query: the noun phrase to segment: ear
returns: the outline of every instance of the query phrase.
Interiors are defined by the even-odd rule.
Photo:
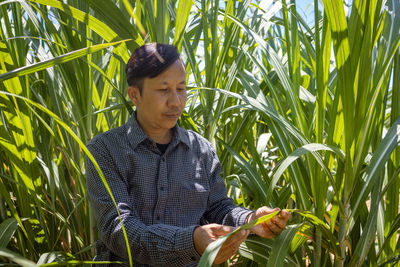
[[[140,96],[140,92],[138,87],[134,86],[129,86],[128,89],[128,96],[134,105],[137,106],[138,100],[138,99]]]

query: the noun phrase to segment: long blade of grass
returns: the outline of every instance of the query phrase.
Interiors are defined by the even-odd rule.
[[[269,256],[267,267],[273,267],[284,266],[285,260],[285,258],[290,248],[290,245],[294,236],[295,236],[301,224],[297,224],[295,225],[291,225],[289,226],[276,238],[271,250],[270,257]]]
[[[23,267],[38,267],[35,263],[31,261],[26,259],[20,255],[14,252],[4,248],[0,248],[0,256],[5,257]]]
[[[301,147],[297,149],[290,155],[280,164],[273,177],[271,184],[274,185],[279,178],[292,162],[293,162],[303,155],[314,152],[319,151],[329,151],[333,152],[343,161],[345,157],[343,151],[339,148],[334,146],[319,144],[310,143]],[[316,157],[317,160],[320,164],[322,168],[330,179],[333,187],[338,191],[333,180],[332,174],[331,174],[322,161],[321,161]]]
[[[383,250],[386,246],[386,244],[390,242],[391,237],[400,229],[400,214],[397,214],[397,215],[393,221],[391,225],[383,243],[381,246],[381,248],[377,254],[377,257],[378,259]]]
[[[58,116],[43,106],[27,98],[6,92],[0,90],[0,95],[5,95],[14,97],[22,100],[29,105],[31,105],[39,109],[47,114],[52,118],[63,128],[68,132],[71,136],[79,145],[79,146],[92,162],[96,169],[113,202],[117,212],[120,221],[124,236],[127,248],[128,255],[130,266],[133,265],[129,243],[125,227],[122,220],[119,210],[109,186],[100,168],[95,159],[85,145],[66,123],[61,120]]]
[[[85,24],[89,28],[95,32],[102,37],[108,42],[114,42],[119,39],[121,39],[121,35],[120,31],[117,32],[112,29],[106,24],[102,22],[98,19],[89,14],[78,9],[72,6],[56,0],[30,0],[28,1],[33,2],[56,8],[69,15],[75,19]],[[129,54],[126,48],[126,46],[122,45],[116,49],[116,54],[120,55],[125,63],[129,58]],[[136,41],[140,44],[144,41],[136,38]],[[131,36],[127,36],[126,38],[131,38]],[[102,7],[103,9],[106,7]],[[123,26],[126,27],[126,25]]]
[[[208,246],[201,257],[199,262],[198,265],[200,267],[208,267],[212,265],[215,259],[215,258],[223,244],[230,236],[235,234],[236,233],[241,230],[248,229],[249,229],[258,224],[264,222],[266,222],[271,219],[276,215],[280,214],[280,210],[271,213],[267,215],[261,217],[247,224],[240,226],[230,233],[222,237],[221,237],[210,244]]]
[[[223,145],[230,153],[236,161],[239,166],[244,170],[248,178],[252,181],[252,185],[256,186],[255,190],[257,191],[256,195],[261,199],[258,200],[262,203],[265,203],[266,199],[267,192],[262,179],[255,168],[247,162],[246,161],[243,157],[232,149],[228,144],[221,140],[222,139],[217,138],[217,140],[223,144]]]
[[[207,267],[211,266],[215,258],[223,244],[229,236],[233,235],[239,231],[245,229],[249,229],[256,225],[262,223],[267,222],[282,211],[278,210],[267,215],[261,217],[237,228],[230,233],[224,236],[219,238],[213,242],[209,244],[209,245],[204,252],[199,262],[199,267]],[[329,227],[321,220],[310,212],[296,209],[284,209],[287,211],[293,213],[297,213],[304,217],[308,219],[314,224],[322,229],[325,229],[324,233],[329,233]],[[289,242],[289,237],[293,238],[298,229],[297,227],[292,227],[297,230],[292,230],[283,238],[287,241],[284,242]],[[337,247],[336,240],[332,234],[330,234],[330,241],[336,249],[336,253],[339,249]],[[286,254],[282,252],[277,256]]]
[[[352,211],[351,216],[355,217],[359,216],[360,212],[359,206],[366,200],[368,194],[374,186],[376,186],[380,179],[382,171],[390,157],[392,152],[400,142],[400,117],[392,126],[389,130],[386,135],[377,148],[374,153],[367,168],[366,173],[365,182],[362,187],[361,191],[355,201],[352,205]]]
[[[179,0],[177,10],[176,17],[176,21],[174,37],[173,44],[180,49],[188,20],[189,19],[190,11],[193,5],[193,0]]]
[[[65,54],[45,61],[40,62],[30,65],[18,68],[14,70],[1,74],[0,75],[0,81],[2,81],[36,72],[60,64],[65,63],[78,58],[101,50],[111,46],[115,46],[122,43],[132,40],[131,39],[124,40],[115,42],[96,45],[89,47],[84,48],[74,51]]]
[[[2,248],[6,248],[9,242],[13,236],[18,227],[18,223],[16,219],[14,218],[9,218],[5,220],[0,224],[0,249]]]

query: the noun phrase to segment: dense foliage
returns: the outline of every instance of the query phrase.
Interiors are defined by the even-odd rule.
[[[186,111],[180,122],[181,126],[198,131],[215,145],[222,164],[222,175],[236,204],[251,208],[266,205],[305,211],[294,213],[288,229],[278,238],[266,241],[252,236],[241,246],[240,254],[229,263],[250,266],[363,266],[393,265],[400,260],[399,226],[400,152],[400,2],[396,0],[353,0],[350,7],[340,0],[314,1],[313,23],[309,23],[297,10],[296,1],[238,0],[154,0],[150,1],[82,0],[9,0],[0,3],[0,263],[33,266],[57,261],[79,264],[90,261],[93,255],[93,245],[98,235],[86,194],[84,156],[88,152],[84,144],[95,135],[123,124],[128,118],[133,109],[127,97],[124,68],[131,50],[150,40],[178,45],[186,64],[189,91]]]

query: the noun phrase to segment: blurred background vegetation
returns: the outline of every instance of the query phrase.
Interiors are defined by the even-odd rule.
[[[180,121],[181,126],[197,131],[211,141],[216,148],[223,167],[221,175],[226,181],[229,194],[238,205],[254,209],[262,205],[305,210],[320,220],[294,214],[286,231],[276,239],[266,240],[251,237],[241,246],[239,255],[226,265],[259,266],[395,266],[400,259],[399,227],[400,151],[400,2],[396,0],[353,0],[349,5],[340,0],[313,0],[311,7],[311,20],[298,10],[298,0],[147,0],[63,0],[1,0],[0,8],[0,265],[7,266],[15,265],[32,266],[52,263],[74,265],[92,260],[94,243],[98,235],[86,194],[84,157],[85,143],[95,135],[125,123],[133,109],[126,95],[125,65],[132,50],[146,42],[174,43],[179,49],[186,66],[189,91],[186,111]]]

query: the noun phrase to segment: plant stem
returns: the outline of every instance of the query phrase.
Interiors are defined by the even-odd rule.
[[[335,266],[338,267],[343,267],[344,265],[345,260],[346,256],[346,241],[345,243],[346,237],[348,217],[348,216],[350,209],[348,202],[346,201],[347,199],[348,198],[344,197],[344,214],[341,214],[339,224],[339,240],[341,252],[341,257],[335,259]]]

